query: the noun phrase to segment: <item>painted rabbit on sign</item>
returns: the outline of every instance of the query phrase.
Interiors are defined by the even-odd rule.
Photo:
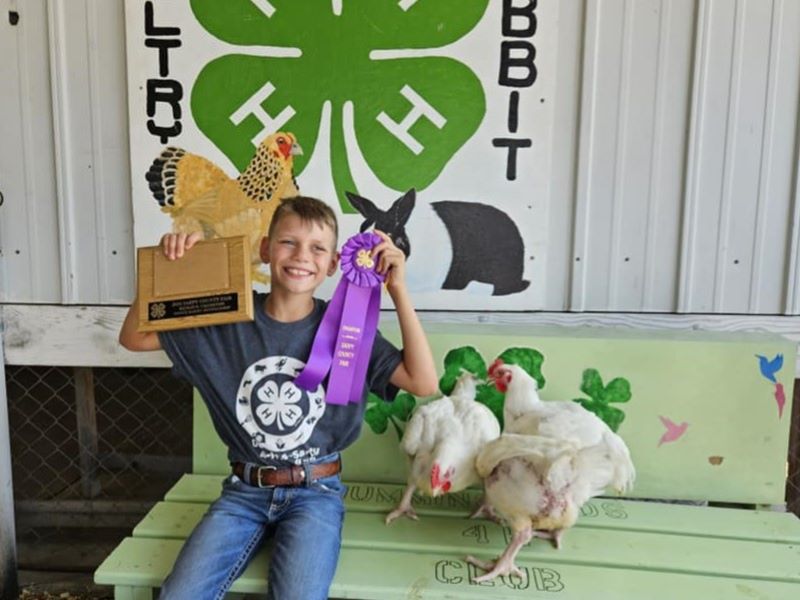
[[[523,278],[525,250],[522,237],[515,223],[505,212],[487,204],[457,201],[438,201],[415,210],[416,191],[411,189],[398,199],[386,210],[381,210],[369,199],[347,192],[347,197],[352,205],[365,219],[359,228],[362,232],[373,226],[389,235],[396,246],[412,259],[411,239],[418,245],[436,238],[449,240],[451,244],[437,244],[437,250],[443,247],[451,252],[449,256],[424,255],[425,267],[413,270],[425,278],[413,282],[417,290],[464,290],[472,281],[493,286],[492,296],[501,296],[525,291],[531,283]],[[421,260],[415,253],[414,258]]]

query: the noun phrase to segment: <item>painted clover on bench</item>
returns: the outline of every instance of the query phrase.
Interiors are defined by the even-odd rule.
[[[616,433],[625,417],[625,412],[609,404],[614,403],[626,403],[632,398],[630,383],[626,379],[619,377],[615,378],[605,386],[599,373],[596,369],[585,369],[580,387],[581,391],[588,395],[589,399],[579,398],[573,400],[599,417]]]
[[[468,371],[478,379],[475,400],[489,408],[503,428],[503,412],[504,394],[487,380],[488,372],[486,362],[480,352],[472,346],[462,346],[449,351],[444,358],[444,371],[439,383],[441,394],[450,395],[461,372]],[[632,397],[630,382],[624,377],[615,377],[604,387],[600,373],[592,367],[584,370],[580,390],[588,395],[590,399],[578,398],[573,400],[603,420],[616,433],[625,417],[625,412],[609,404],[614,403],[628,403]],[[371,394],[368,401],[368,408],[365,414],[365,421],[374,433],[383,434],[391,422],[399,440],[403,433],[402,424],[407,422],[418,402],[411,394],[404,392],[399,394],[393,403],[386,403]],[[536,382],[539,391],[547,384],[542,371],[545,356],[534,348],[512,347],[503,351],[497,358],[504,363],[520,365]]]

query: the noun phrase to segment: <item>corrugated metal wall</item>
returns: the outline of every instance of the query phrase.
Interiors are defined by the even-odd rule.
[[[5,90],[0,101],[0,188],[5,198],[0,210],[0,301],[77,304],[108,304],[129,302],[133,296],[133,243],[128,156],[124,21],[122,1],[0,0],[0,79]],[[18,13],[19,21],[14,26],[11,14]]]
[[[798,105],[800,98],[800,2],[796,0],[558,0],[559,24],[549,232],[545,310],[800,314],[800,267],[796,259],[800,242],[797,184]],[[133,249],[127,149],[123,0],[0,0],[0,78],[6,91],[0,98],[0,187],[6,201],[0,207],[0,301],[99,304],[126,303],[133,296]],[[19,12],[19,22],[12,26],[9,12]]]
[[[583,48],[578,137],[571,290],[564,305],[576,310],[797,314],[795,262],[798,219],[795,213],[796,188],[800,5],[796,0],[604,0],[586,2],[583,23]]]

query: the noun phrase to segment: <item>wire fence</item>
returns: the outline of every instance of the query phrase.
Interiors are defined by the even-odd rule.
[[[53,565],[36,565],[44,556],[42,550],[62,539],[69,546],[79,534],[89,543],[99,528],[113,528],[114,532],[104,547],[113,547],[145,513],[154,502],[158,501],[183,473],[191,470],[192,387],[174,378],[168,369],[30,367],[6,365],[6,372],[13,482],[20,567],[51,569]],[[102,547],[92,556],[65,555],[61,561],[63,569],[90,568],[104,556]]]
[[[190,469],[192,407],[190,386],[172,377],[168,369],[77,369],[53,367],[10,367],[6,368],[15,499],[21,500],[147,499],[162,490],[153,489],[170,483],[164,480]]]
[[[50,536],[57,536],[67,528],[118,527],[118,538],[125,536],[152,504],[159,500],[183,473],[191,470],[192,391],[189,385],[174,378],[168,369],[82,368],[6,366],[13,478],[18,540],[33,542],[34,547]],[[787,471],[786,503],[788,509],[800,516],[800,388],[795,393]]]

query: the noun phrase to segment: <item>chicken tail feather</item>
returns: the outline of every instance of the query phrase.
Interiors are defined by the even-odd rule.
[[[145,175],[147,181],[151,192],[161,207],[167,209],[174,206],[174,195],[177,178],[177,166],[179,161],[187,153],[182,148],[174,147],[167,147],[161,153],[153,162]]]
[[[225,173],[212,162],[198,155],[187,153],[184,149],[170,146],[164,149],[151,164],[145,176],[150,190],[156,200],[165,212],[172,213],[183,208],[197,198],[212,192],[229,179]]]

